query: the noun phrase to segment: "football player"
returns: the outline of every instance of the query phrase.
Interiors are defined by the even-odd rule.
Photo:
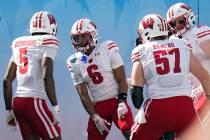
[[[156,140],[166,132],[171,131],[175,131],[181,138],[196,139],[202,139],[202,132],[200,123],[195,111],[192,100],[190,96],[191,88],[188,82],[188,74],[190,70],[200,81],[205,89],[206,93],[210,93],[210,78],[207,71],[205,70],[191,51],[190,45],[187,41],[179,39],[168,40],[168,31],[167,22],[160,15],[154,14],[149,14],[140,21],[138,32],[142,38],[143,44],[136,47],[132,52],[132,60],[133,64],[131,78],[132,94],[142,100],[143,86],[145,83],[147,87],[146,96],[141,104],[140,110],[135,118],[134,126],[133,124],[130,140]],[[189,133],[193,133],[188,137],[187,137]],[[139,103],[132,102],[138,105]],[[196,130],[192,129],[196,127]]]
[[[16,124],[16,120],[18,122],[22,136],[24,140],[40,139],[41,138],[45,140],[60,140],[61,138],[60,125],[59,127],[60,119],[60,114],[59,107],[56,96],[54,80],[53,75],[53,62],[55,58],[57,51],[59,47],[59,42],[56,37],[57,27],[56,21],[53,15],[45,11],[39,11],[34,14],[31,19],[30,24],[30,36],[23,36],[15,39],[11,46],[12,52],[12,56],[9,62],[8,66],[3,83],[5,105],[7,113],[7,117],[6,121],[9,126],[14,128]],[[12,96],[12,83],[15,78],[17,78],[17,89],[14,98]],[[45,99],[45,95],[46,93],[52,105],[52,111],[48,108]]]
[[[205,25],[201,25],[195,26],[196,18],[192,9],[187,5],[183,3],[176,3],[170,7],[167,13],[167,21],[171,31],[173,31],[173,35],[174,34],[171,38],[175,38],[177,37],[185,39],[191,43],[192,45],[192,50],[205,69],[210,73],[210,27],[209,27]],[[206,96],[202,87],[199,81],[192,75],[191,74],[189,80],[193,89],[192,92],[192,96],[193,98],[196,111],[198,111],[199,115],[200,116],[203,123],[204,127],[208,127],[210,130],[210,125],[209,121],[210,117],[209,112],[210,107],[210,103],[207,101]]]
[[[72,43],[74,48],[77,52],[68,58],[67,63],[69,69],[71,73],[71,77],[80,97],[82,103],[85,109],[90,116],[89,118],[87,131],[88,133],[88,140],[105,140],[106,137],[111,127],[111,123],[114,122],[116,126],[120,129],[124,136],[128,139],[130,134],[130,130],[133,123],[132,115],[131,110],[126,101],[127,96],[128,84],[127,84],[123,61],[119,53],[119,49],[118,45],[114,42],[109,40],[98,44],[98,33],[97,28],[93,21],[87,18],[83,18],[76,21],[73,25],[71,31],[71,37]],[[91,97],[87,94],[89,90]]]

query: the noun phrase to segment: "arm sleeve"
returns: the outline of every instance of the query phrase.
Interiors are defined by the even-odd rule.
[[[111,65],[112,69],[115,69],[123,65],[124,65],[122,58],[119,53],[120,52],[116,51],[112,53],[111,53],[110,57]]]
[[[141,55],[140,54],[139,47],[135,47],[137,48],[134,48],[131,55],[131,59],[132,63],[137,62],[135,61],[140,61],[140,57]]]
[[[67,62],[67,66],[69,70],[71,73],[71,77],[75,86],[76,85],[83,83],[84,81],[76,65],[72,64],[70,59],[68,59]]]
[[[10,60],[12,62],[16,63],[15,60],[15,54],[14,56],[15,52],[13,51],[15,51],[14,47],[15,41],[13,41],[11,47],[12,54]]]
[[[51,58],[54,62],[55,57],[57,53],[57,48],[47,47],[46,48],[45,46],[44,51],[43,57],[48,57]]]
[[[197,43],[199,44],[205,41],[210,39],[210,27],[203,25],[201,26],[197,26],[197,30],[198,30],[196,33]]]
[[[108,52],[109,57],[111,65],[111,68],[114,69],[115,69],[123,65],[124,65],[123,60],[120,54],[119,53],[119,49],[118,45],[114,42],[110,40],[108,41],[106,41],[105,44],[106,48]]]

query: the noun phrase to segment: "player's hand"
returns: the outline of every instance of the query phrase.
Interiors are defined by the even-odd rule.
[[[109,130],[107,126],[108,124],[110,127],[111,124],[109,122],[102,118],[97,114],[93,114],[91,117],[97,129],[102,136],[105,130],[108,134]]]
[[[128,109],[125,103],[126,102],[120,102],[118,105],[118,110],[117,108],[118,116],[119,119],[126,117],[124,116],[128,113]]]
[[[8,129],[8,131],[12,132],[16,131],[16,123],[15,116],[13,112],[13,110],[7,110],[7,114],[6,121]]]
[[[55,105],[57,106],[53,106],[53,113],[55,121],[54,124],[56,123],[60,124],[61,122],[61,115],[59,105]]]

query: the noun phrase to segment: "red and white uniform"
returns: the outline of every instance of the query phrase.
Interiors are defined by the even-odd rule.
[[[123,61],[118,51],[119,48],[117,46],[114,42],[110,41],[102,42],[99,46],[94,49],[92,53],[88,56],[87,57],[87,62],[85,63],[81,61],[83,54],[79,52],[70,56],[67,62],[75,86],[81,83],[86,82],[87,84],[94,102],[101,101],[117,97],[118,93],[118,85],[113,74],[113,69],[115,69],[123,65],[124,65]]]
[[[135,48],[132,52],[132,61],[140,61],[143,67],[144,74],[144,78],[146,82],[147,88],[147,98],[143,104],[136,118],[135,123],[132,128],[131,140],[135,140],[139,139],[146,140],[156,140],[164,134],[165,132],[173,130],[179,133],[186,129],[196,116],[192,101],[190,97],[191,90],[191,86],[188,82],[189,66],[190,60],[190,46],[188,42],[184,40],[178,39],[172,40],[166,40],[154,41],[143,44]],[[181,106],[184,111],[179,110]]]
[[[189,96],[191,90],[190,86],[187,81],[188,81],[189,67],[189,60],[190,48],[186,46],[188,45],[186,41],[180,40],[170,40],[166,41],[155,41],[141,45],[135,48],[132,53],[132,61],[138,60],[142,63],[144,70],[144,76],[146,81],[147,89],[147,97],[151,98],[152,99],[156,99],[172,97],[177,96]],[[186,61],[184,61],[180,60],[182,59]]]
[[[110,122],[114,121],[118,128],[120,128],[122,132],[126,130],[131,128],[133,122],[131,110],[128,105],[128,113],[125,119],[121,120],[118,120],[117,114],[118,102],[117,98],[118,92],[118,84],[115,78],[113,73],[113,69],[115,69],[123,65],[124,65],[123,61],[119,53],[119,49],[117,45],[112,41],[105,41],[98,46],[93,50],[89,56],[85,56],[84,57],[82,53],[78,52],[72,55],[68,58],[67,63],[69,70],[70,70],[74,85],[77,85],[81,83],[86,83],[90,92],[91,97],[93,102],[95,102],[94,105],[96,112],[103,118]],[[91,119],[89,119],[88,128],[88,139],[90,140],[99,139],[97,140],[104,139],[108,134],[100,135],[94,124]]]
[[[41,62],[44,57],[50,57],[53,61],[57,53],[59,47],[59,43],[56,37],[51,35],[39,35],[35,36],[26,36],[20,37],[14,40],[11,47],[13,52],[11,59],[17,66],[16,74],[17,80],[17,88],[14,100],[13,101],[13,109],[20,127],[23,137],[26,138],[31,135],[32,130],[36,132],[40,137],[47,138],[52,138],[60,136],[60,129],[57,124],[53,124],[54,120],[53,116],[51,112],[48,108],[46,104],[44,99],[45,95],[44,83],[42,79]],[[37,125],[33,125],[35,121]]]

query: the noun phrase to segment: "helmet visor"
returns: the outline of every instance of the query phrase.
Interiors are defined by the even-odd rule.
[[[75,34],[71,36],[72,41],[75,46],[80,47],[86,47],[90,42],[91,38],[91,34],[89,33],[84,33],[82,34]]]
[[[186,18],[182,17],[179,18],[175,20],[173,20],[169,22],[169,26],[174,29],[180,31],[178,30],[182,30],[186,25]]]

